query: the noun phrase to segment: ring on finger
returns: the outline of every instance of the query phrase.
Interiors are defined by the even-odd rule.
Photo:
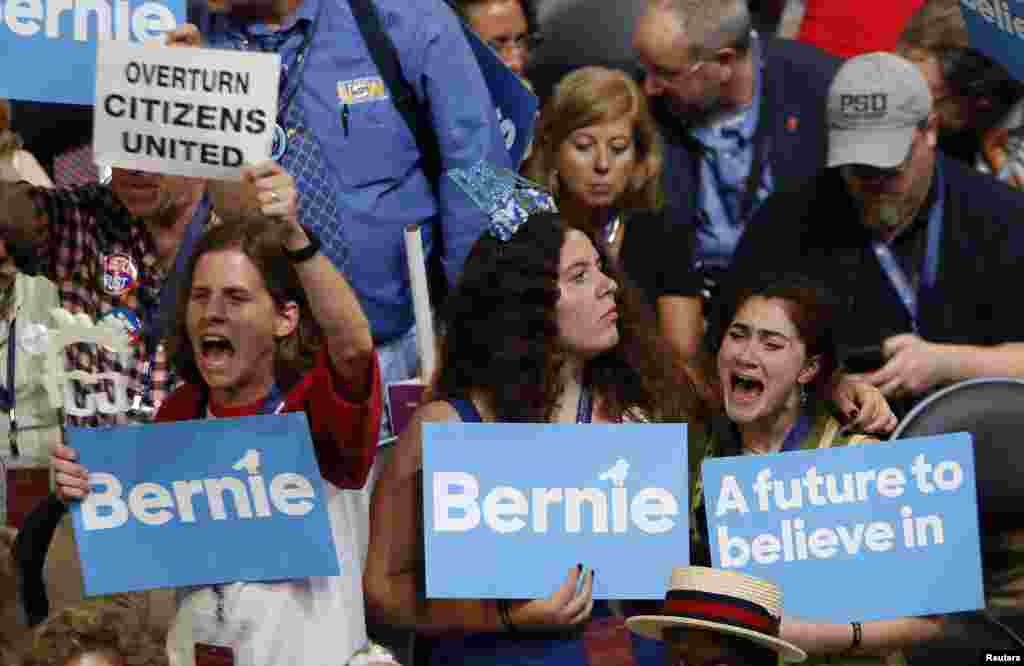
[[[280,201],[280,197],[276,191],[271,191],[270,193],[271,201],[275,203],[276,203]]]

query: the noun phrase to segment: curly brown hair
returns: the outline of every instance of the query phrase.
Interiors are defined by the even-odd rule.
[[[113,663],[134,666],[165,666],[168,662],[164,638],[146,628],[136,615],[106,601],[94,600],[67,607],[49,618],[34,630],[24,653],[23,666],[67,666],[71,660],[86,654],[106,655]]]
[[[566,359],[559,347],[554,307],[560,296],[558,279],[561,250],[570,227],[555,213],[540,213],[532,215],[508,241],[499,241],[486,231],[474,246],[464,266],[462,278],[448,300],[436,378],[431,391],[435,398],[469,398],[471,393],[482,395],[494,409],[496,420],[506,422],[545,422],[551,419],[564,386],[560,371]],[[584,379],[602,399],[607,416],[616,421],[629,413],[664,422],[684,422],[699,416],[703,407],[686,373],[656,333],[653,315],[635,289],[627,284],[601,244],[588,235],[606,266],[605,272],[621,286],[615,296],[619,314],[619,344],[587,363]]]
[[[239,250],[251,261],[263,278],[264,284],[279,307],[290,301],[296,303],[299,309],[299,326],[291,335],[278,341],[275,363],[275,378],[284,390],[313,366],[317,353],[322,345],[322,332],[311,312],[306,296],[293,265],[282,250],[281,230],[277,224],[265,219],[248,219],[243,220],[228,220],[210,228],[196,244],[186,272],[178,287],[174,311],[175,317],[169,347],[170,359],[179,375],[186,382],[203,387],[204,382],[196,364],[192,345],[187,330],[187,312],[192,282],[198,262],[207,253],[229,250]]]

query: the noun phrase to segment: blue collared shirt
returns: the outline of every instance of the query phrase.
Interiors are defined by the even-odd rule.
[[[766,159],[763,163],[763,169],[753,204],[745,218],[740,210],[747,177],[752,167],[753,157],[753,141],[758,124],[763,82],[762,62],[758,41],[755,37],[751,46],[755,75],[754,96],[750,106],[737,115],[710,125],[692,129],[691,133],[706,149],[700,164],[701,181],[698,202],[704,214],[696,232],[695,260],[706,267],[726,268],[730,262],[746,223],[760,205],[774,189],[770,166]]]
[[[380,76],[360,33],[347,0],[306,0],[280,28],[293,31],[279,50],[284,65],[292,66],[304,40],[303,23],[319,23],[311,41],[297,97],[328,164],[337,176],[339,224],[345,224],[352,247],[346,273],[370,321],[375,340],[380,344],[394,339],[412,327],[413,317],[403,234],[405,226],[420,223],[428,255],[434,243],[432,223],[440,216],[444,251],[443,261],[450,283],[454,284],[473,244],[488,225],[488,219],[450,179],[440,178],[438,197],[420,166],[420,155],[413,134],[388,97],[385,86],[377,86],[368,101],[348,104],[347,132],[343,130],[341,89],[353,81]],[[374,0],[381,20],[398,51],[403,73],[421,100],[427,100],[438,139],[444,169],[465,168],[483,160],[497,166],[512,168],[488,89],[457,18],[445,4],[428,0]],[[263,24],[244,25],[227,16],[217,14],[200,26],[212,47],[243,48],[243,41],[271,30]]]

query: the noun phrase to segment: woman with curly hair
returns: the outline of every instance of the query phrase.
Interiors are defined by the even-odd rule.
[[[90,601],[67,607],[48,619],[34,631],[24,653],[23,666],[155,666],[164,666],[168,664],[163,638],[154,633],[134,614],[121,607],[102,601]]]
[[[382,622],[411,627],[428,640],[430,663],[489,664],[549,663],[569,666],[586,663],[583,635],[592,616],[612,623],[625,621],[607,603],[592,600],[593,573],[585,574],[573,561],[561,588],[549,598],[530,601],[436,600],[422,597],[421,507],[417,490],[422,468],[421,424],[428,422],[578,423],[685,422],[696,417],[700,403],[695,391],[656,335],[635,292],[624,286],[603,245],[586,232],[571,227],[559,213],[535,212],[509,234],[486,232],[471,250],[460,283],[449,299],[436,379],[431,388],[432,400],[417,410],[375,488],[372,502],[370,548],[364,580],[369,611]],[[637,659],[660,659],[657,644],[635,641],[632,646]]]

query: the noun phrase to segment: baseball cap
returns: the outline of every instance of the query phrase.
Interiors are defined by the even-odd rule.
[[[848,60],[840,67],[829,89],[827,114],[828,124],[828,168],[850,164],[862,164],[883,168],[892,168],[903,162],[908,155],[916,127],[927,118],[932,108],[932,97],[926,81],[917,66],[902,57],[888,53],[877,52],[860,55]]]

